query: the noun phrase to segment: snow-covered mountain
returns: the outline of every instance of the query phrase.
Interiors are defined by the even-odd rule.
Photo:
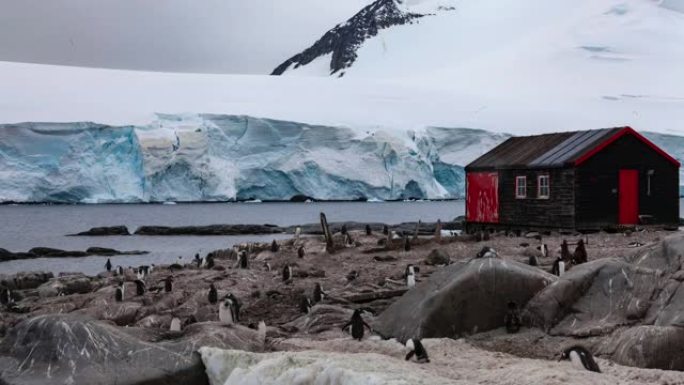
[[[144,126],[113,127],[89,123],[29,123],[0,126],[0,201],[89,203],[98,202],[262,200],[286,200],[305,197],[325,200],[455,198],[463,196],[464,182],[462,165],[505,139],[506,135],[471,129],[429,127],[423,130],[403,132],[371,131],[229,115],[160,115],[157,121]]]
[[[113,127],[91,123],[31,123],[0,125],[0,201],[91,203],[98,202],[272,200],[304,199],[337,200],[369,199],[373,200],[461,198],[464,194],[464,165],[506,139],[509,135],[464,128],[429,127],[419,130],[400,131],[368,130],[316,125],[232,115],[159,115],[156,121],[146,125]],[[684,161],[684,137],[646,133],[649,138],[679,159]]]

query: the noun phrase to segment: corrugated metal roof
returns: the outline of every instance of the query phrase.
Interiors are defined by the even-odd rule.
[[[623,127],[593,130],[557,133],[522,137],[514,137],[507,140],[469,164],[466,169],[527,168],[560,167],[571,163],[618,132],[624,129]]]

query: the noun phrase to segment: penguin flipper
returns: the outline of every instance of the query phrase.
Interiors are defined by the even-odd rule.
[[[411,359],[414,355],[415,354],[415,350],[412,350],[406,355],[405,360],[407,361]]]
[[[352,322],[351,321],[347,323],[340,329],[344,331],[346,329],[351,326]]]

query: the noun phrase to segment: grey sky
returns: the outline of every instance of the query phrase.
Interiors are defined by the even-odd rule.
[[[228,73],[268,73],[281,62],[310,44],[328,29],[352,15],[369,1],[364,0],[96,0],[0,0],[0,60],[25,62],[158,71]]]

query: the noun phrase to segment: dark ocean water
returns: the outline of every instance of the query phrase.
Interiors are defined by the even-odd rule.
[[[133,266],[153,263],[157,264],[175,262],[181,255],[186,262],[196,253],[204,254],[213,250],[230,247],[234,244],[250,241],[269,242],[273,239],[287,238],[287,235],[244,236],[186,236],[170,237],[138,236],[70,237],[65,235],[87,230],[93,227],[103,226],[126,225],[132,233],[138,226],[147,225],[180,226],[187,225],[232,224],[274,224],[283,226],[318,222],[320,211],[325,212],[330,222],[347,221],[397,223],[420,220],[427,221],[449,221],[464,213],[464,201],[446,201],[440,202],[355,202],[275,203],[218,203],[162,205],[139,204],[113,205],[0,205],[0,247],[15,252],[27,251],[32,248],[40,246],[71,250],[83,250],[93,246],[114,248],[120,250],[149,250],[149,255],[112,257],[114,265]],[[86,257],[82,258],[46,258],[12,261],[0,263],[0,273],[10,274],[20,271],[43,270],[55,272],[83,272],[94,275],[102,270],[107,257]]]

